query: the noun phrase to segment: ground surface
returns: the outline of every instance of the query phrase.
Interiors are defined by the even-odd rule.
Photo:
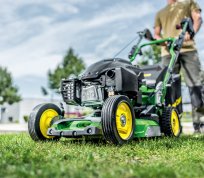
[[[26,133],[14,134],[0,135],[0,177],[70,177],[82,178],[91,177],[119,178],[150,177],[169,177],[167,178],[183,177],[187,178],[194,177],[200,178],[204,177],[204,135],[196,136],[183,136],[177,139],[168,138],[152,139],[147,140],[145,139],[133,141],[133,142],[125,146],[119,147],[102,143],[93,143],[82,141],[72,141],[69,139],[62,139],[58,142],[34,143]]]
[[[26,124],[20,124],[10,123],[8,124],[0,124],[0,134],[9,133],[27,132],[28,132],[28,125]],[[183,133],[186,134],[193,134],[194,131],[192,122],[182,122],[183,129]]]

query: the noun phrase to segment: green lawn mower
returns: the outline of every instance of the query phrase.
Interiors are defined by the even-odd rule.
[[[94,108],[93,114],[84,117],[76,118],[64,118],[64,107],[59,107],[51,103],[41,104],[35,107],[30,116],[28,126],[29,133],[32,139],[36,141],[58,140],[60,137],[75,138],[86,137],[95,138],[104,138],[107,142],[112,143],[117,145],[121,145],[128,142],[134,138],[168,136],[175,137],[180,137],[181,129],[180,117],[182,113],[181,84],[180,75],[173,74],[173,69],[184,41],[185,33],[188,32],[193,39],[194,33],[192,20],[187,18],[182,21],[180,26],[181,32],[178,38],[170,38],[158,40],[154,40],[149,30],[145,30],[139,33],[139,41],[132,49],[129,55],[130,61],[117,58],[103,60],[94,64],[87,68],[83,74],[79,78],[69,79],[62,79],[60,89],[64,102],[69,105],[77,105]],[[165,43],[168,44],[169,51],[171,55],[171,59],[168,67],[164,67],[159,64],[145,67],[134,66],[131,62],[135,59],[137,55],[142,54],[142,47],[156,44],[160,45]],[[143,38],[149,39],[150,42],[140,45]]]

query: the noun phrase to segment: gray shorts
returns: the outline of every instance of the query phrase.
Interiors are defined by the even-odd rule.
[[[174,68],[174,73],[180,73],[180,69],[184,77],[184,79],[188,87],[199,86],[201,86],[201,76],[200,78],[201,72],[201,65],[199,60],[198,53],[197,51],[191,51],[189,52],[181,53],[179,56]],[[167,67],[170,61],[170,56],[166,56],[162,57],[162,64]]]

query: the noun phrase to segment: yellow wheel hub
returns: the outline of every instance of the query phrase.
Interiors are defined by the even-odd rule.
[[[129,107],[125,102],[121,102],[118,106],[118,107],[116,111],[116,127],[120,137],[124,140],[128,139],[131,134],[132,130],[132,115],[131,111]]]
[[[42,114],[40,118],[40,130],[42,134],[44,137],[49,139],[53,138],[53,136],[49,136],[47,135],[47,131],[50,126],[52,119],[56,116],[58,116],[58,114],[55,110],[51,109],[46,109],[48,110],[45,110]]]
[[[177,136],[178,135],[180,131],[180,127],[179,118],[177,113],[174,109],[171,114],[171,124],[172,130],[174,135]]]

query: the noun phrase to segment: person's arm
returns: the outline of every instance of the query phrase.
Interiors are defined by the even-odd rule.
[[[157,40],[162,39],[161,34],[161,30],[162,30],[160,26],[156,26],[154,29],[154,38]]]
[[[157,40],[162,39],[161,33],[162,29],[162,26],[160,18],[160,13],[158,12],[155,17],[154,30],[154,38]]]
[[[201,11],[202,11],[199,5],[193,0],[191,0],[190,8],[191,12],[191,17],[193,21],[193,27],[196,34],[199,30],[201,26],[202,22]],[[189,33],[186,33],[185,37],[185,41],[186,41],[190,40],[190,36]]]
[[[194,31],[196,34],[198,32],[202,24],[202,22],[201,11],[199,10],[194,10],[193,12],[192,10],[191,16],[193,21],[193,25]],[[185,41],[187,41],[191,40],[190,34],[188,33],[186,33],[185,37]]]
[[[202,24],[202,22],[201,11],[198,11],[194,10],[194,12],[193,10],[191,14],[193,21],[193,25],[195,33],[197,33],[199,30]]]
[[[160,26],[156,26],[155,28],[154,26],[154,37],[157,41],[158,40],[162,39],[161,33],[162,29]],[[159,45],[166,46],[167,44],[167,42],[165,42]]]

